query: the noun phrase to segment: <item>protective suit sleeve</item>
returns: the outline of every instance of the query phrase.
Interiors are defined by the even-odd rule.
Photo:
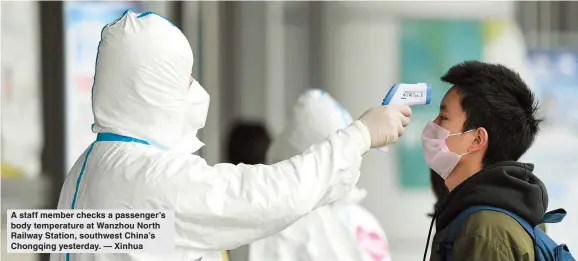
[[[371,143],[368,130],[362,122],[355,121],[348,127],[332,135],[325,141],[311,147],[303,154],[273,165],[246,165],[218,164],[212,167],[204,164],[203,169],[194,168],[195,173],[191,172],[185,177],[178,179],[180,184],[172,194],[179,196],[170,203],[176,202],[177,232],[176,246],[204,251],[215,251],[232,249],[279,232],[295,222],[300,218],[318,207],[328,204],[346,195],[358,181],[363,153],[368,151]]]

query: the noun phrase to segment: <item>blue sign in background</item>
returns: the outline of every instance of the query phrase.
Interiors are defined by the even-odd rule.
[[[100,21],[104,21],[105,23],[109,23],[119,18],[125,10],[130,9],[139,13],[141,8],[139,2],[125,1],[114,2],[102,1],[67,1],[64,3],[65,13],[65,24],[68,25],[88,20]]]
[[[546,119],[545,125],[557,125],[578,131],[578,52],[561,50],[554,51],[540,50],[530,50],[528,54],[528,65],[534,77],[534,84],[532,87],[540,100],[543,115]]]

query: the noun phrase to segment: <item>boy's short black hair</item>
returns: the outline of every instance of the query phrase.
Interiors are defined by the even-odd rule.
[[[466,120],[464,124],[464,131],[484,127],[488,133],[488,146],[482,162],[486,165],[508,160],[518,160],[532,145],[539,130],[539,125],[542,120],[538,118],[538,104],[533,93],[517,73],[500,64],[493,64],[476,61],[466,61],[451,67],[441,80],[454,86],[461,98],[461,105],[466,115]]]

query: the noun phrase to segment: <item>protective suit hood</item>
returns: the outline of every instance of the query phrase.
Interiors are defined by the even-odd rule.
[[[305,152],[312,145],[321,142],[338,130],[346,127],[352,123],[352,116],[334,99],[327,93],[322,90],[316,89],[312,89],[301,94],[293,108],[292,114],[289,119],[283,131],[273,142],[268,152],[267,158],[270,163],[274,163],[282,161]],[[362,189],[355,187],[347,196],[335,203],[355,204],[362,200],[366,195],[366,191]]]
[[[352,117],[344,108],[327,93],[318,89],[311,89],[300,95],[292,110],[292,114],[287,122],[285,127],[280,136],[274,140],[268,152],[268,160],[272,163],[281,161],[302,153],[312,145],[319,143],[338,130],[347,126],[352,122]]]
[[[204,145],[196,136],[198,130],[205,125],[209,102],[209,95],[196,80],[190,81],[194,59],[192,50],[188,41],[181,31],[165,18],[150,12],[140,14],[128,11],[120,18],[102,29],[98,50],[92,97],[94,118],[93,133],[112,133],[143,140],[156,147],[166,150],[193,153]]]

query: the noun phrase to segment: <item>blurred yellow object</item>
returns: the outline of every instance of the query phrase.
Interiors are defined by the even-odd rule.
[[[226,251],[222,251],[221,254],[221,260],[224,261],[229,261],[228,254],[228,252]]]
[[[4,179],[7,179],[20,178],[23,176],[22,171],[10,164],[3,162],[1,164],[1,168],[0,177]]]
[[[490,43],[496,39],[502,34],[505,32],[506,26],[509,24],[505,21],[499,20],[488,20],[483,23],[484,39],[485,44]]]

